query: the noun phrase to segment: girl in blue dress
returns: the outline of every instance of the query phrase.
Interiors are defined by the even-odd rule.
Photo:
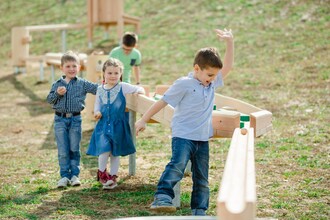
[[[103,73],[104,84],[99,86],[97,90],[94,109],[94,118],[99,119],[93,132],[87,152],[88,155],[98,156],[98,167],[97,178],[103,186],[103,189],[114,189],[117,185],[117,175],[119,168],[120,160],[120,156],[124,156],[135,153],[136,150],[133,142],[128,119],[125,115],[126,102],[125,95],[128,94],[135,93],[144,94],[144,89],[141,87],[129,84],[124,82],[120,82],[120,78],[123,72],[123,64],[117,59],[113,58],[109,58],[104,64],[102,69]],[[110,156],[110,173],[107,172],[107,161]]]

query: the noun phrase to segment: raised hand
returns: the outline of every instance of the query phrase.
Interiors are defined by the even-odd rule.
[[[226,27],[224,30],[216,29],[215,30],[216,33],[220,41],[221,40],[231,40],[233,39],[233,35],[231,29],[227,30]]]

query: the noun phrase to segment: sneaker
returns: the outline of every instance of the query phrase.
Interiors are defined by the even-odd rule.
[[[72,175],[71,181],[71,185],[74,186],[80,186],[81,184],[81,183],[78,177],[74,175],[73,177]]]
[[[192,209],[192,215],[195,216],[206,216],[205,210],[203,209]]]
[[[118,186],[117,181],[117,177],[119,176],[115,175],[110,175],[110,178],[113,182],[109,185],[104,185],[103,188],[104,189],[106,190],[113,189]]]
[[[104,186],[108,186],[110,185],[114,182],[110,177],[106,170],[105,169],[102,173],[102,171],[98,170],[97,175],[97,181],[98,181]]]
[[[66,177],[61,178],[58,182],[57,187],[58,188],[66,188],[70,182],[70,180]]]
[[[160,200],[155,198],[155,199],[151,205],[150,208],[151,211],[160,212],[172,213],[176,211],[176,207],[171,203],[173,202]]]

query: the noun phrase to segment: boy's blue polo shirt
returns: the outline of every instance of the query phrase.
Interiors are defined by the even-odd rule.
[[[193,73],[189,73],[188,76],[179,78],[165,93],[162,100],[174,107],[174,113],[171,124],[172,132],[172,137],[177,137],[197,141],[208,141],[213,135],[212,118],[212,114],[214,102],[214,94],[217,87],[223,86],[222,74],[219,72],[215,80],[207,87],[203,86],[197,79],[193,78]]]

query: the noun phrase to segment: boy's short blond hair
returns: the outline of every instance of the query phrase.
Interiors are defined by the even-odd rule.
[[[122,74],[124,67],[121,61],[115,58],[110,58],[103,64],[103,68],[102,69],[103,73],[104,73],[107,67],[111,66],[115,67],[119,67],[120,69],[120,71]]]
[[[203,48],[198,51],[196,53],[193,65],[197,64],[202,70],[206,68],[212,67],[213,68],[217,68],[221,69],[223,66],[220,56],[217,49],[213,47],[206,47],[208,48]]]
[[[68,51],[62,55],[61,60],[61,66],[65,65],[63,64],[69,61],[71,61],[76,62],[79,66],[80,64],[80,59],[78,55],[79,54],[77,54],[74,52],[70,50]]]

